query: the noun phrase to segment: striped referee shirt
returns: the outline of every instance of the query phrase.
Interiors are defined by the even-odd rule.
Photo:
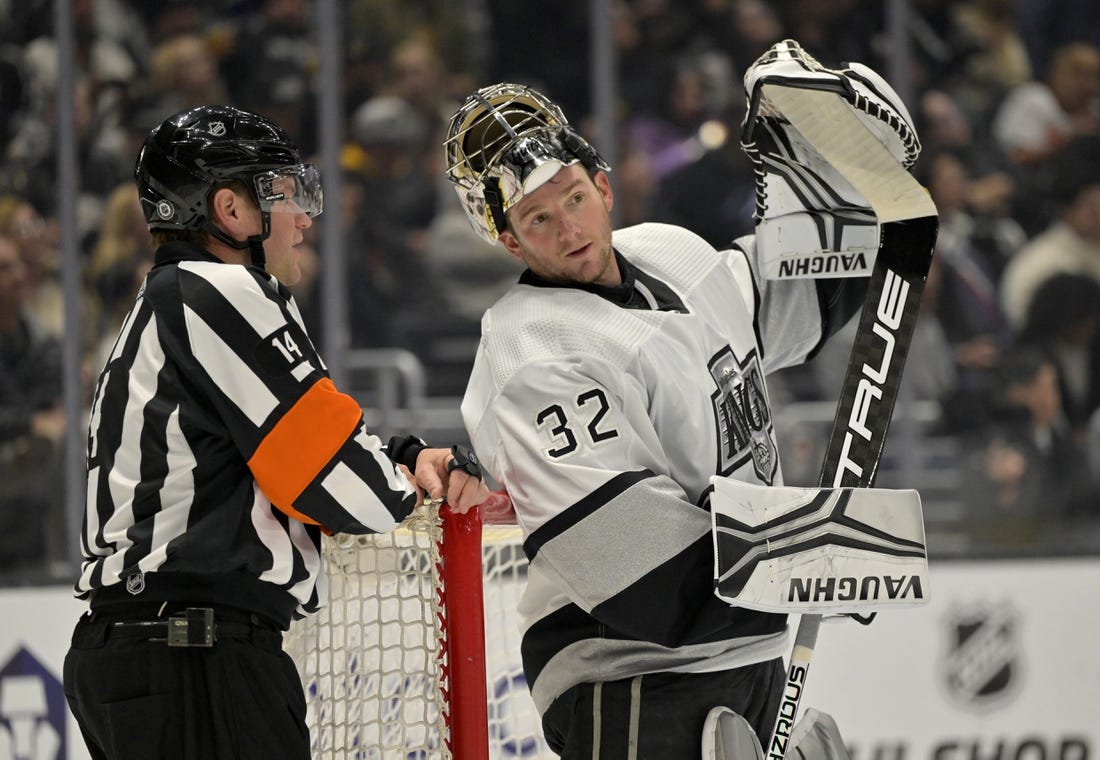
[[[91,410],[87,455],[88,476],[87,505],[81,538],[84,560],[75,595],[91,599],[92,606],[135,600],[228,604],[264,614],[286,628],[292,617],[315,611],[324,588],[319,550],[321,532],[388,532],[414,508],[416,494],[385,452],[382,441],[365,430],[361,409],[355,400],[336,389],[305,330],[297,304],[283,285],[259,268],[225,264],[194,245],[174,241],[161,247],[98,379]]]

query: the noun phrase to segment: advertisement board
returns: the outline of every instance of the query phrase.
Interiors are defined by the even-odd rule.
[[[846,619],[823,624],[802,704],[830,713],[837,720],[854,760],[1086,760],[1100,757],[1100,660],[1093,655],[1100,625],[1100,560],[1045,560],[932,564],[929,606],[881,614],[867,627]],[[88,756],[65,704],[61,683],[63,661],[73,624],[84,608],[65,587],[0,590],[0,760],[86,760]],[[546,756],[541,742],[506,742],[508,757]],[[497,689],[503,677],[511,688],[517,688],[514,657],[487,675]],[[486,588],[487,603],[495,592]]]

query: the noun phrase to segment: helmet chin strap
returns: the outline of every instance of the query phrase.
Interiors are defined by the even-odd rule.
[[[270,213],[265,211],[260,213],[262,218],[262,232],[252,235],[243,241],[233,239],[211,222],[206,225],[206,231],[227,245],[237,250],[248,250],[250,254],[250,264],[266,271],[266,256],[263,243],[270,234]]]
[[[250,253],[251,261],[252,265],[265,270],[266,258],[263,242],[267,235],[254,235],[247,238],[247,243]]]
[[[252,265],[265,271],[266,257],[263,243],[268,237],[271,230],[271,217],[270,212],[261,210],[261,233],[256,235],[252,235],[247,238],[247,245],[249,249]]]

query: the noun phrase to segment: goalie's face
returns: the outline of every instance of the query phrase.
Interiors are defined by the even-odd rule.
[[[592,177],[580,163],[561,168],[555,176],[518,202],[507,213],[508,229],[500,234],[499,240],[512,255],[520,259],[537,275],[555,282],[612,286],[621,284],[621,277],[611,244],[612,231],[610,213],[613,203],[613,194],[607,175],[600,170]]]

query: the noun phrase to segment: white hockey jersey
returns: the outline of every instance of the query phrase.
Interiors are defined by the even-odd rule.
[[[482,337],[461,412],[472,442],[486,469],[510,492],[522,530],[530,566],[528,586],[520,605],[525,675],[539,710],[544,712],[557,696],[576,683],[624,678],[655,671],[700,672],[731,668],[786,654],[786,617],[728,606],[713,594],[713,556],[708,508],[708,478],[716,473],[766,485],[783,482],[764,375],[805,360],[823,342],[823,302],[812,280],[764,281],[753,275],[751,236],[720,253],[688,229],[660,224],[645,224],[614,232],[613,243],[625,272],[623,289],[552,285],[528,274],[482,317]]]

